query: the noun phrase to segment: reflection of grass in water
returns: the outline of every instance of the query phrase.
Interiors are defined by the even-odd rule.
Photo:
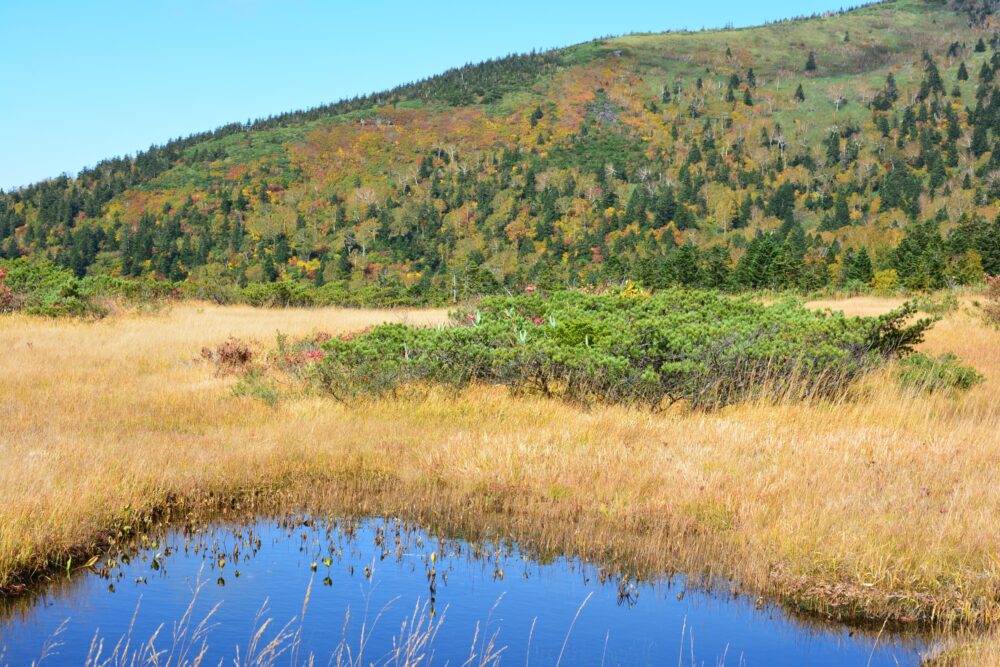
[[[85,663],[89,667],[107,667],[131,665],[154,665],[198,667],[206,661],[212,632],[219,625],[213,621],[222,603],[218,603],[196,622],[195,612],[199,595],[206,584],[200,574],[188,606],[168,633],[162,624],[144,641],[134,636],[135,623],[140,613],[140,604],[135,608],[128,630],[111,645],[111,638],[94,635]],[[435,614],[430,603],[417,600],[411,613],[403,618],[398,632],[393,635],[388,645],[379,648],[371,645],[372,635],[385,614],[399,598],[394,598],[380,608],[369,623],[371,589],[366,596],[359,637],[352,641],[347,636],[352,611],[345,612],[340,641],[328,657],[326,664],[336,667],[360,667],[367,665],[410,667],[435,664],[434,642],[446,619],[447,608],[439,615]],[[319,663],[321,657],[311,652],[303,654],[303,627],[312,593],[313,578],[306,591],[300,614],[279,627],[269,614],[268,601],[263,603],[254,617],[247,644],[233,646],[232,663],[238,667],[269,667],[279,664],[312,666]],[[508,648],[498,644],[499,629],[491,630],[494,614],[503,599],[502,594],[491,608],[485,623],[476,622],[468,655],[461,667],[495,667]],[[64,621],[46,641],[34,666],[57,659],[68,621]],[[592,596],[592,591],[583,600],[570,621],[554,666],[562,665],[577,620]],[[685,652],[689,650],[692,667],[696,666],[694,635],[687,632],[686,618],[681,633],[679,664],[683,663]],[[537,617],[532,621],[526,644],[526,664],[530,664],[530,653]],[[715,664],[725,667],[729,646]],[[610,634],[606,634],[604,645],[605,658]],[[0,665],[5,654],[0,647]]]
[[[215,604],[200,620],[194,620],[199,595],[206,584],[200,576],[186,610],[168,631],[162,623],[150,637],[143,639],[134,636],[135,622],[140,612],[140,605],[136,607],[128,630],[111,645],[112,639],[95,635],[84,664],[88,666],[171,665],[198,667],[207,659],[212,631],[219,626],[214,619],[222,603]],[[433,612],[430,603],[417,600],[411,613],[403,618],[398,631],[387,646],[371,646],[371,639],[375,629],[398,598],[391,599],[369,619],[370,590],[366,596],[364,612],[358,637],[352,641],[347,635],[351,614],[350,608],[345,614],[341,639],[325,662],[336,667],[361,667],[365,665],[389,665],[413,667],[434,664],[434,642],[445,620],[447,608],[438,615]],[[320,664],[320,657],[310,652],[303,655],[303,626],[311,598],[313,583],[311,579],[305,595],[300,614],[279,627],[269,614],[268,601],[264,602],[254,618],[246,644],[233,646],[232,663],[237,666],[268,667],[279,664],[296,666]],[[493,613],[500,602],[498,598],[484,626],[477,622],[465,666],[491,667],[498,664],[505,648],[497,645],[498,630],[490,631]],[[34,665],[40,665],[51,659],[57,659],[68,622],[64,622],[45,642]],[[0,664],[3,664],[3,652],[0,648]],[[567,643],[573,625],[565,636]]]
[[[141,610],[137,604],[128,630],[111,645],[111,639],[96,635],[91,643],[85,664],[91,666],[159,665],[199,667],[207,660],[212,632],[219,625],[213,621],[222,603],[215,604],[199,621],[194,618],[199,594],[206,584],[200,577],[186,610],[168,631],[163,624],[149,637],[140,641],[134,634],[135,622]],[[350,608],[345,612],[340,641],[327,657],[326,664],[336,667],[361,667],[365,665],[408,667],[437,664],[434,647],[438,634],[446,620],[447,608],[437,615],[429,602],[416,601],[412,612],[404,617],[397,632],[384,646],[372,646],[371,640],[376,628],[399,598],[393,598],[371,616],[369,589],[358,635],[353,641],[347,635],[351,617]],[[246,645],[234,645],[231,660],[235,666],[269,667],[280,664],[293,666],[320,664],[322,657],[312,652],[303,653],[303,628],[314,584],[310,579],[300,614],[279,627],[270,613],[266,599],[255,615]],[[509,647],[498,643],[499,629],[492,630],[494,613],[502,601],[502,594],[493,605],[485,622],[476,622],[467,657],[461,667],[496,667]],[[694,631],[688,628],[685,617],[680,634],[678,665],[684,664],[689,655],[691,667],[705,663],[696,658]],[[58,658],[62,635],[68,626],[65,621],[45,642],[35,666]],[[582,601],[568,625],[554,667],[561,667],[576,623],[592,595],[592,591]],[[526,665],[530,664],[531,646],[534,638],[536,617],[531,624],[525,649]],[[725,667],[730,652],[728,643],[723,653],[715,658],[714,664]],[[869,665],[879,646],[880,632],[871,649]],[[605,661],[610,633],[606,633],[601,664]],[[0,664],[4,664],[3,651],[0,647]],[[743,656],[738,656],[739,665],[743,665]]]
[[[322,585],[332,585],[332,568],[346,560],[370,560],[369,565],[355,571],[353,562],[346,572],[363,577],[374,587],[376,564],[388,560],[400,563],[415,558],[422,563],[428,584],[427,603],[421,609],[432,619],[436,617],[435,590],[437,581],[445,582],[460,563],[475,564],[484,575],[503,580],[505,570],[516,577],[519,564],[526,579],[543,563],[531,560],[509,540],[466,543],[456,538],[425,533],[419,526],[396,520],[379,521],[293,515],[273,520],[258,520],[254,523],[191,525],[166,535],[141,535],[109,552],[93,569],[93,575],[115,583],[130,583],[135,575],[152,569],[157,577],[179,577],[172,562],[174,558],[202,559],[197,581],[210,581],[219,573],[217,583],[223,587],[230,576],[238,578],[241,565],[257,557],[262,547],[284,543],[296,546],[313,573],[301,616],[303,620],[314,581],[322,576]],[[635,579],[635,575],[577,562],[552,559],[547,563],[563,570],[565,576],[582,577],[585,584],[607,586],[617,591],[619,605],[631,607],[639,602],[640,585],[657,595],[670,596],[675,585],[681,585],[678,600],[691,590],[700,592],[695,582],[666,579]],[[838,628],[812,615],[788,615],[803,638],[825,635]],[[85,573],[77,571],[73,577],[57,578],[44,590],[45,598],[74,596],[76,583],[85,581]],[[857,628],[854,634],[876,647],[885,630],[900,631],[884,622],[880,627]],[[736,603],[742,596],[727,586],[718,586],[710,593],[723,604]],[[38,599],[26,595],[11,600],[26,616]],[[346,643],[346,621],[340,651],[358,650]],[[188,625],[194,610],[190,607],[181,619]],[[370,594],[365,599],[363,618],[368,619]],[[498,599],[484,625],[488,631]],[[893,638],[904,645],[910,640],[904,635]],[[361,637],[369,636],[372,628],[366,625]],[[149,583],[144,575],[136,579],[136,583]],[[496,645],[496,631],[488,639]],[[528,653],[533,633],[533,628],[528,636]],[[268,627],[274,628],[274,619],[268,619]],[[561,651],[566,651],[567,634]],[[361,536],[371,540],[367,546]]]

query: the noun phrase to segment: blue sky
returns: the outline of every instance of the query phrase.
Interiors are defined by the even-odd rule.
[[[431,0],[347,2],[327,0],[0,0],[0,60],[5,72],[0,94],[0,190],[87,167],[106,157],[136,152],[155,143],[228,123],[316,105],[422,78],[453,66],[515,52],[568,45],[601,36],[636,31],[750,25],[794,15],[841,8],[834,0],[777,0],[764,3],[729,0],[678,2],[671,0],[579,0],[571,1],[507,0],[500,2]]]

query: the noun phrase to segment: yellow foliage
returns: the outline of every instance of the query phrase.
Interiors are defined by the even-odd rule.
[[[632,299],[648,298],[651,291],[640,288],[633,280],[628,280],[621,292],[621,296],[625,298]]]
[[[836,283],[841,275],[843,271],[843,267],[842,263],[839,259],[832,263],[827,266],[828,273],[831,281],[832,282]]]
[[[889,291],[897,287],[899,283],[899,279],[898,272],[892,268],[875,272],[869,284],[875,290],[881,292]]]

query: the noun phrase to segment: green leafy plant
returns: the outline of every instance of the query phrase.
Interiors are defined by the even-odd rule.
[[[47,261],[17,260],[0,262],[0,269],[3,273],[0,283],[0,312],[22,311],[31,314],[49,316],[103,317],[108,312],[94,297],[94,292],[87,283],[76,278],[72,272]]]
[[[681,401],[695,408],[714,409],[743,399],[830,396],[842,393],[859,377],[889,359],[909,354],[933,320],[912,321],[913,303],[877,318],[849,318],[841,314],[810,311],[792,300],[768,306],[748,298],[731,298],[715,292],[673,289],[648,296],[627,290],[596,295],[574,292],[485,298],[474,308],[453,312],[453,326],[425,329],[397,324],[383,325],[350,339],[331,339],[319,344],[324,356],[309,366],[308,379],[317,387],[344,401],[362,395],[391,395],[409,383],[433,383],[459,389],[473,382],[508,386],[516,392],[536,393],[583,403],[624,403],[659,409]]]
[[[259,368],[252,368],[242,375],[232,389],[234,395],[240,397],[250,397],[261,401],[271,406],[277,405],[281,398],[281,393],[272,378]]]
[[[957,296],[953,291],[949,291],[941,296],[922,295],[915,298],[914,302],[918,310],[933,315],[947,315],[957,310],[961,306]]]
[[[966,391],[983,382],[985,378],[972,367],[962,364],[956,355],[948,353],[935,357],[931,357],[922,353],[916,353],[899,361],[898,378],[903,387],[925,391],[929,393],[944,392],[957,393]]]

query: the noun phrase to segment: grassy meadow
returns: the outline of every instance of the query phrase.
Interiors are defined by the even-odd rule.
[[[866,378],[842,401],[743,403],[706,413],[674,408],[662,414],[620,407],[581,407],[490,387],[473,387],[456,395],[435,387],[396,399],[372,399],[348,405],[301,393],[272,405],[232,394],[233,377],[219,376],[199,351],[234,336],[257,341],[261,350],[272,348],[276,334],[343,333],[381,322],[440,323],[447,313],[433,310],[265,310],[186,303],[153,313],[117,315],[95,323],[19,315],[0,318],[0,445],[0,589],[14,593],[31,579],[88,559],[111,542],[166,518],[196,520],[226,507],[265,512],[310,508],[329,512],[391,514],[471,537],[486,533],[510,535],[541,554],[569,552],[644,574],[680,571],[733,578],[748,593],[779,598],[796,608],[843,618],[931,623],[966,634],[951,658],[966,664],[1000,663],[1000,643],[980,640],[1000,624],[1000,488],[995,477],[1000,464],[1000,331],[987,326],[967,303],[934,326],[920,349],[932,353],[954,352],[987,378],[961,398],[904,391],[888,367]],[[868,297],[812,304],[867,315],[888,311],[902,301]]]

